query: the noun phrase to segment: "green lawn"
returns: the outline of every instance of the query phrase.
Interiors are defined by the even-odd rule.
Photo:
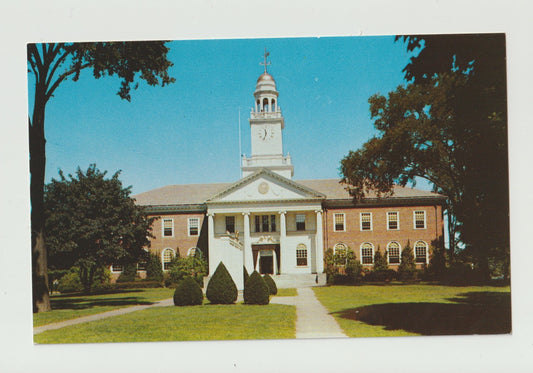
[[[148,288],[146,289],[137,289],[118,291],[112,293],[93,295],[54,295],[51,297],[52,311],[43,313],[34,314],[33,323],[34,327],[93,314],[109,311],[115,309],[136,305],[150,304],[156,301],[172,297],[174,290],[163,288]]]
[[[282,339],[295,337],[295,320],[296,316],[295,307],[273,304],[262,306],[236,304],[234,305],[211,305],[180,307],[155,307],[123,315],[92,322],[44,332],[34,336],[34,342],[39,343],[75,343],[169,341],[213,340],[262,339]]]
[[[419,284],[415,285],[398,285],[333,286],[318,288],[313,288],[317,297],[336,319],[347,335],[351,337],[400,336],[409,335],[446,335],[469,334],[492,334],[511,333],[511,304],[509,287],[491,287],[485,286],[457,287]]]
[[[297,293],[296,288],[281,288],[283,289],[278,289],[276,296],[297,296]]]

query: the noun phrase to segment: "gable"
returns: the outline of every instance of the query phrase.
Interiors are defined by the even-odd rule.
[[[319,199],[323,199],[325,196],[303,185],[299,184],[265,169],[256,172],[249,176],[238,181],[225,190],[209,199],[208,202],[231,202],[254,201],[300,200]]]

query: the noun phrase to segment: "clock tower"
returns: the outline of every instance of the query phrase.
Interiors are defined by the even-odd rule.
[[[291,179],[294,173],[293,166],[289,155],[283,156],[282,136],[282,132],[284,128],[284,119],[281,113],[281,109],[278,104],[278,98],[279,94],[276,88],[276,84],[274,79],[267,71],[267,67],[271,63],[266,61],[269,54],[265,49],[264,62],[264,73],[258,78],[254,94],[255,104],[251,111],[249,122],[251,130],[251,151],[252,153],[250,158],[242,157],[242,167],[243,177],[247,176],[259,169],[266,168],[287,178]]]

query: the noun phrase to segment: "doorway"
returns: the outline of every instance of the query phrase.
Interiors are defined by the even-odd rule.
[[[273,274],[274,270],[273,261],[273,256],[266,256],[262,255],[261,257],[260,255],[259,266],[259,273],[262,274]]]

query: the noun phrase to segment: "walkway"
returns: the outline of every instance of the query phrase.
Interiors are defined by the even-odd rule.
[[[38,327],[34,327],[33,334],[35,335],[48,330],[53,330],[73,325],[89,322],[129,313],[145,309],[150,307],[165,306],[169,306],[173,305],[173,298],[163,300],[147,305],[141,305],[128,307],[117,309],[110,311],[87,316],[77,318],[54,323],[43,325]]]
[[[279,304],[292,305],[296,306],[296,338],[338,338],[347,337],[343,332],[335,320],[328,312],[326,308],[319,302],[311,288],[297,288],[298,296],[288,297],[272,297],[271,303]],[[57,329],[77,324],[89,322],[142,310],[150,307],[167,306],[173,306],[173,299],[169,298],[149,305],[143,305],[127,307],[92,315],[45,325],[33,328],[33,335],[38,334],[44,331]],[[242,302],[242,292],[239,292],[239,296],[237,302]]]
[[[296,338],[343,338],[347,337],[339,326],[333,316],[329,315],[328,311],[317,299],[312,288],[297,288],[298,296],[294,297],[273,297],[271,303],[294,305],[296,306]]]

